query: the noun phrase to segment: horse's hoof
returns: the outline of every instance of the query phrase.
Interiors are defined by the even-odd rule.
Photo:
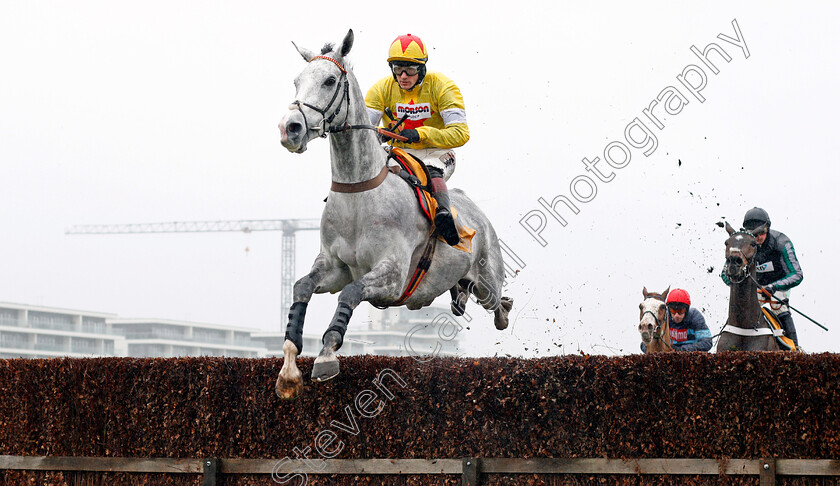
[[[464,304],[459,304],[459,303],[453,300],[450,306],[451,312],[454,316],[459,317],[464,315],[465,311],[465,301]],[[459,295],[459,299],[460,301],[460,297]]]
[[[507,328],[509,323],[509,311],[512,309],[513,299],[506,297],[501,297],[499,305],[495,312],[494,324],[497,330],[503,330]]]
[[[339,373],[339,362],[337,358],[331,358],[333,359],[319,362],[317,361],[313,364],[312,375],[312,380],[318,382],[324,382],[336,377]]]
[[[302,391],[302,380],[298,379],[297,381],[285,379],[281,376],[278,376],[275,387],[275,392],[279,398],[286,400],[291,400],[297,397]]]

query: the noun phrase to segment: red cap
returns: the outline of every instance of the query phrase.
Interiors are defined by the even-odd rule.
[[[669,292],[666,302],[667,304],[675,303],[681,303],[690,306],[691,304],[690,297],[687,291],[680,289],[674,289]]]

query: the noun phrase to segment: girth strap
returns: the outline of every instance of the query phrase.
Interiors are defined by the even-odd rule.
[[[417,266],[403,293],[399,299],[390,305],[393,306],[398,306],[403,304],[407,299],[411,297],[425,276],[431,264],[437,240],[435,236],[430,236],[423,254],[419,261]]]

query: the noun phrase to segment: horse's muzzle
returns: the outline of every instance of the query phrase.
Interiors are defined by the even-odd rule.
[[[288,150],[295,153],[303,153],[306,149],[308,138],[306,123],[303,116],[299,110],[290,110],[278,125],[281,133],[281,144]]]
[[[747,278],[747,274],[746,267],[741,266],[739,263],[730,262],[726,264],[723,274],[733,283],[739,283]]]

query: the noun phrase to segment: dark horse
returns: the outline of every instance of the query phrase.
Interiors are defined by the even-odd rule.
[[[727,222],[725,228],[730,236],[726,241],[726,261],[723,274],[730,280],[730,296],[728,317],[717,345],[717,351],[771,351],[780,349],[775,338],[782,333],[780,329],[774,329],[763,316],[757,294],[756,267],[754,258],[757,251],[757,245],[754,235],[744,230],[736,231]]]

